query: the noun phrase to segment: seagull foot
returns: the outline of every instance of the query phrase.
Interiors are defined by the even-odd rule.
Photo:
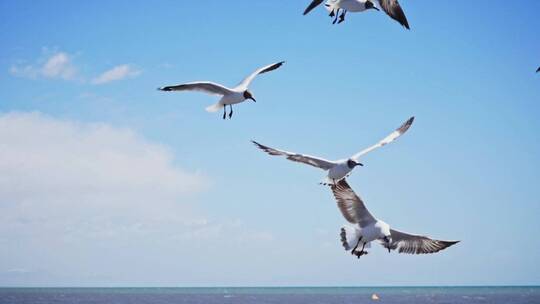
[[[229,119],[233,118],[232,117],[233,112],[230,112],[228,116],[229,116]]]
[[[330,17],[334,17],[335,16],[335,12],[336,11],[332,10],[329,15]]]
[[[361,251],[357,251],[353,250],[351,253],[351,254],[356,256],[359,259],[361,256],[369,254],[368,253],[368,252],[363,250]]]
[[[339,21],[338,24],[343,23],[341,22],[345,21],[345,12],[346,14],[345,10],[339,17]]]

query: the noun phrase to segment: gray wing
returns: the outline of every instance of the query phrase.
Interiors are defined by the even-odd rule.
[[[390,245],[388,249],[396,250],[400,253],[413,254],[426,254],[435,253],[447,248],[459,242],[460,241],[452,241],[434,240],[428,237],[424,236],[414,235],[402,232],[390,228],[391,237],[391,241]]]
[[[395,140],[405,133],[406,133],[414,121],[414,117],[411,117],[404,123],[398,128],[390,134],[374,145],[361,151],[358,153],[352,156],[352,160],[353,159],[357,161],[362,156],[378,148],[382,147]]]
[[[198,91],[203,92],[214,95],[224,95],[228,94],[232,92],[231,90],[221,85],[211,82],[193,82],[171,86],[167,86],[159,88],[157,90],[166,91]]]
[[[289,152],[268,147],[258,143],[254,141],[251,142],[257,146],[257,147],[270,155],[277,156],[284,156],[289,160],[306,164],[325,170],[328,170],[335,166],[333,162],[320,158],[312,156]]]
[[[386,13],[389,16],[393,19],[397,21],[403,26],[408,29],[410,29],[407,19],[398,1],[399,0],[378,0],[379,3],[381,7]]]
[[[324,0],[313,0],[310,4],[305,10],[303,14],[304,15],[308,14],[309,12],[321,4]]]
[[[285,62],[286,61],[281,61],[258,69],[255,71],[250,75],[243,80],[236,88],[237,89],[244,90],[248,89],[248,88],[250,84],[254,79],[257,75],[266,73],[274,70],[277,69],[282,66]]]
[[[369,211],[360,197],[355,194],[344,178],[336,184],[331,186],[332,191],[337,203],[338,207],[343,215],[347,221],[354,224],[357,223],[362,227],[364,227],[376,221],[376,220]]]

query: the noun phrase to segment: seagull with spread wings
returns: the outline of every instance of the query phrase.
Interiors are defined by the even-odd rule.
[[[158,88],[158,90],[165,91],[198,91],[213,95],[222,96],[219,102],[206,108],[206,111],[211,112],[216,112],[223,108],[223,119],[226,119],[226,106],[230,106],[229,118],[231,118],[233,113],[232,105],[243,102],[249,99],[256,102],[256,100],[251,92],[248,88],[251,83],[255,78],[258,75],[272,71],[280,67],[284,64],[284,60],[258,69],[248,76],[239,84],[232,89],[216,83],[205,81],[194,82]]]
[[[374,241],[378,242],[389,251],[397,249],[399,253],[414,254],[428,254],[438,252],[459,242],[460,241],[451,241],[435,240],[425,236],[416,235],[403,232],[393,229],[386,223],[374,217],[369,211],[360,197],[355,194],[344,178],[336,184],[331,186],[332,191],[338,206],[343,216],[352,225],[347,225],[341,228],[340,236],[343,247],[359,258],[368,253],[365,249]]]
[[[377,2],[384,12],[393,19],[400,23],[404,28],[410,29],[407,19],[398,1],[396,0],[328,0],[325,4],[325,6],[330,13],[330,17],[335,17],[333,23],[340,23],[344,21],[347,12],[363,12],[371,9],[378,10],[380,9],[373,3]],[[324,0],[313,0],[305,10],[304,15],[308,14],[312,10],[324,2]],[[339,11],[343,11],[340,16]],[[339,22],[338,20],[338,16],[339,14]]]
[[[261,144],[255,141],[252,141],[257,147],[270,155],[279,156],[284,156],[290,160],[306,164],[328,171],[326,179],[320,184],[333,184],[349,175],[350,172],[357,166],[363,166],[363,164],[359,162],[360,157],[395,140],[405,133],[410,127],[414,121],[414,117],[411,117],[397,129],[377,143],[357,153],[350,158],[333,161],[313,156],[289,152],[272,148]]]

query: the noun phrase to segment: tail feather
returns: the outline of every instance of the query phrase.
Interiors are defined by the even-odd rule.
[[[216,104],[211,105],[207,107],[206,106],[206,111],[209,112],[216,112],[222,109],[223,107],[224,106],[220,103],[216,103]]]
[[[340,235],[342,244],[345,249],[346,250],[350,250],[354,248],[358,242],[360,237],[360,230],[354,227],[348,226],[343,226],[341,229]]]

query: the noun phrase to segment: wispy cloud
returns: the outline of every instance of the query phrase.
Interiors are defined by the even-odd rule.
[[[141,74],[141,71],[127,64],[116,66],[111,69],[104,72],[92,80],[92,84],[103,84],[108,83],[114,81],[122,80],[122,79],[135,77]]]
[[[54,79],[54,78],[66,80],[72,80],[76,78],[77,74],[77,69],[73,63],[72,56],[64,52],[56,52],[46,58],[45,62],[27,65],[14,65],[10,67],[10,73],[15,76],[29,78],[47,78]]]

